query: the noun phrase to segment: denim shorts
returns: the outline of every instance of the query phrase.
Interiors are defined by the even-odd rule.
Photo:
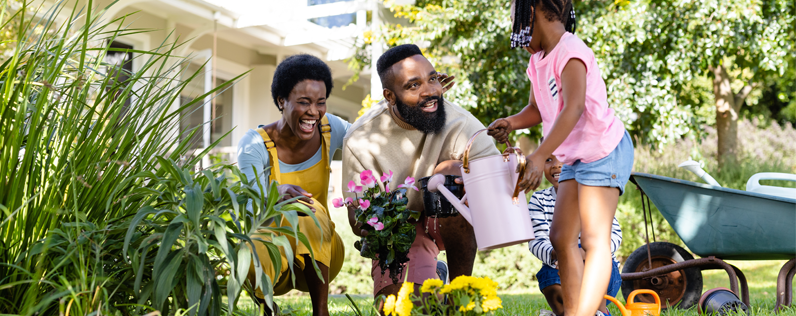
[[[561,284],[559,273],[559,270],[543,264],[542,267],[536,275],[539,285],[539,289],[541,290],[549,286],[556,284]],[[614,261],[613,260],[611,275],[606,294],[607,294],[615,298],[618,293],[622,282],[619,270],[619,263]]]
[[[626,183],[628,182],[632,170],[634,159],[634,149],[632,141],[626,129],[624,135],[617,147],[607,156],[601,159],[588,163],[584,163],[577,159],[572,165],[563,164],[559,178],[559,182],[574,179],[580,184],[592,186],[614,187],[620,189],[620,196],[624,193]]]

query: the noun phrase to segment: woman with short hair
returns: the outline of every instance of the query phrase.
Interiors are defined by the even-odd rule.
[[[342,145],[345,134],[351,124],[327,112],[326,103],[333,86],[331,71],[325,63],[314,56],[303,54],[289,57],[279,64],[275,72],[271,90],[275,104],[282,114],[281,120],[249,130],[239,142],[238,155],[238,164],[249,180],[258,177],[262,184],[278,182],[278,191],[283,199],[302,197],[298,200],[313,209],[321,227],[318,227],[310,216],[300,217],[299,230],[307,236],[316,264],[320,269],[322,278],[318,277],[310,260],[310,249],[290,238],[294,257],[288,259],[282,249],[282,266],[278,274],[274,269],[264,243],[254,243],[265,273],[274,281],[274,296],[281,295],[294,289],[310,293],[314,315],[329,315],[327,303],[329,282],[340,272],[344,258],[344,246],[330,217],[327,200],[332,156]],[[296,282],[294,287],[288,264],[294,265]],[[248,277],[253,281],[254,271],[253,266]],[[256,297],[263,298],[262,292],[257,288]],[[271,311],[266,310],[264,314],[269,315]]]

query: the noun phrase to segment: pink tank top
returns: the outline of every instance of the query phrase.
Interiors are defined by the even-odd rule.
[[[553,153],[557,158],[565,164],[572,165],[575,161],[580,160],[586,164],[608,156],[616,147],[622,139],[625,129],[623,123],[614,115],[614,111],[608,107],[606,88],[593,52],[576,36],[567,32],[561,38],[559,42],[547,56],[543,58],[544,51],[536,53],[530,57],[527,75],[531,81],[534,94],[542,119],[543,135],[547,136],[564,105],[561,83],[561,74],[569,59],[579,59],[585,64],[587,72],[586,85],[585,110],[573,130],[565,140]]]

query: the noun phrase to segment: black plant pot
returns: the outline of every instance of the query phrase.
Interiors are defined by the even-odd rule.
[[[444,218],[452,216],[457,216],[459,213],[447,199],[441,193],[429,191],[427,187],[428,181],[431,177],[424,177],[419,180],[421,193],[423,197],[425,212],[424,212],[427,217],[433,217]],[[460,199],[464,196],[464,188],[463,184],[456,184],[455,180],[459,176],[450,175],[446,175],[444,185],[455,196]]]
[[[731,291],[729,289],[720,287],[709,290],[703,294],[698,303],[700,313],[706,315],[727,315],[731,313],[743,312],[748,315],[748,307]]]

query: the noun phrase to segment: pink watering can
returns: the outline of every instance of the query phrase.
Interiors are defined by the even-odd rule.
[[[477,135],[487,129],[478,131],[469,141],[464,152],[462,170],[462,178],[466,193],[460,200],[444,186],[445,178],[442,174],[437,174],[431,177],[428,182],[428,190],[441,193],[473,227],[479,250],[487,250],[500,248],[526,242],[534,239],[533,229],[528,211],[527,202],[524,191],[520,191],[518,185],[525,167],[525,158],[520,149],[507,144],[507,148],[502,155],[496,155],[470,160],[469,155],[470,148]],[[510,155],[509,150],[513,150],[516,155]],[[521,170],[517,173],[518,165]],[[469,206],[465,205],[465,200]]]

